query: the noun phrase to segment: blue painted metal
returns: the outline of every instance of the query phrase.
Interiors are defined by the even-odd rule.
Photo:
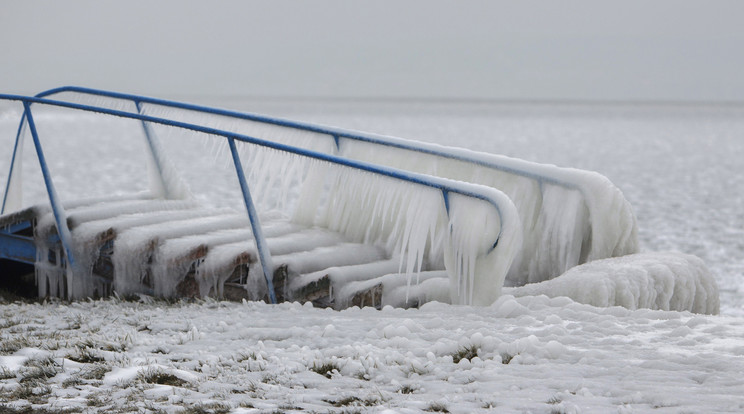
[[[36,259],[36,249],[33,238],[2,232],[0,232],[0,258],[30,264],[34,264]]]
[[[16,162],[21,162],[17,159],[19,147],[22,143],[23,127],[25,124],[26,114],[24,109],[18,129],[16,137],[11,161],[5,190],[3,198],[2,206],[0,209],[0,215],[5,213],[7,199],[9,194],[13,173]]]
[[[176,127],[223,137],[273,149],[349,167],[440,190],[444,193],[454,193],[482,200],[492,205],[496,210],[503,224],[503,216],[498,201],[483,193],[466,189],[464,183],[459,183],[454,181],[412,172],[404,171],[317,152],[257,138],[198,125],[135,113],[43,98],[14,95],[0,94],[0,100],[9,100],[22,101],[29,114],[29,124],[33,124],[30,115],[30,104],[35,103],[99,113]],[[43,170],[46,166],[34,127],[32,130]],[[48,184],[50,199],[54,207],[56,196],[51,185],[51,180],[46,180],[49,171],[44,177]],[[69,239],[69,231],[65,223],[57,225],[64,228],[61,233],[66,230],[67,234],[60,234],[64,245],[69,246],[65,239]],[[503,230],[500,229],[492,248],[496,246]],[[239,158],[235,168],[242,174],[242,168],[238,168]],[[244,179],[240,186],[246,185]]]
[[[8,226],[2,229],[0,229],[0,233],[17,233],[31,228],[31,223],[27,221],[23,221],[23,222],[16,223]]]
[[[273,305],[277,303],[273,282],[273,276],[274,268],[269,250],[264,236],[262,230],[257,212],[254,205],[245,176],[241,161],[233,138],[227,138],[239,181],[244,201],[249,217],[254,238],[257,248],[259,256],[259,260],[266,280],[270,301]]]
[[[157,175],[160,181],[160,186],[164,192],[163,196],[167,199],[172,197],[168,192],[168,187],[164,178],[163,169],[161,162],[162,158],[157,145],[154,141],[154,133],[146,122],[142,121],[141,122],[150,153],[153,158],[154,165],[157,171]],[[134,102],[138,113],[141,114],[143,113],[140,100]]]
[[[59,236],[65,252],[68,268],[74,269],[75,262],[72,250],[72,238],[67,223],[66,213],[57,194],[52,181],[39,139],[31,110],[29,101],[23,101],[25,111],[30,131],[32,136],[42,173],[49,197]]]
[[[340,152],[340,137],[337,135],[333,135],[333,139],[335,144],[335,146],[337,153]]]
[[[245,113],[155,98],[74,86],[65,86],[38,93],[36,97],[45,97],[64,92],[72,92],[128,100],[145,102],[175,108],[259,122],[329,135],[336,141],[337,149],[339,148],[339,139],[344,138],[433,155],[444,158],[466,162],[536,180],[541,184],[547,183],[577,190],[583,193],[582,189],[574,183],[561,180],[545,175],[537,174],[530,171],[506,166],[461,154],[454,154],[426,146],[422,143],[410,142],[393,142],[387,137],[381,135],[361,133],[340,128],[327,127],[250,113]]]

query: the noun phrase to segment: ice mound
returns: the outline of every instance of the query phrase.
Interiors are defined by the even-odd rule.
[[[659,253],[643,253],[595,261],[575,267],[555,279],[514,288],[506,292],[517,297],[541,295],[552,297],[566,296],[578,302],[600,307],[621,306],[630,309],[647,308],[661,310],[690,311],[695,313],[719,314],[719,295],[717,283],[701,259],[695,256],[673,252],[661,252]]]

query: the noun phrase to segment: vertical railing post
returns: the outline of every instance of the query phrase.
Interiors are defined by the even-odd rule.
[[[9,195],[15,167],[21,168],[20,165],[21,160],[19,160],[20,156],[20,150],[22,143],[23,127],[26,120],[26,111],[24,105],[24,110],[18,129],[14,146],[9,172],[2,203],[2,207],[0,207],[0,215],[4,214],[6,209],[6,205]]]
[[[159,184],[162,190],[162,196],[167,199],[173,198],[173,194],[170,194],[169,189],[164,177],[163,167],[161,163],[162,158],[157,145],[154,141],[153,133],[148,123],[141,119],[141,122],[150,153],[153,159],[154,166],[156,169],[157,176],[160,181]],[[142,107],[140,101],[134,101],[138,114],[142,114]],[[152,195],[156,197],[156,194]]]
[[[273,265],[270,253],[261,229],[259,218],[252,200],[243,169],[233,137],[227,137],[236,170],[242,193],[244,202],[247,209],[252,230],[258,251],[259,259],[266,281],[268,290],[269,298],[272,304],[276,304],[276,297],[273,284]]]
[[[66,214],[64,209],[54,187],[42,149],[36,128],[30,108],[30,104],[24,100],[24,107],[29,127],[32,137],[49,197],[50,202],[57,227],[59,236],[65,252],[67,262],[68,270],[73,270],[75,265],[71,243],[72,239],[70,231],[67,224]]]

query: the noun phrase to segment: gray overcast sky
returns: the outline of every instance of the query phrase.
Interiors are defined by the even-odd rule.
[[[226,95],[328,97],[413,97],[511,99],[665,100],[744,101],[744,0],[692,0],[442,1],[187,1],[10,1],[0,0],[0,92],[29,94],[66,83],[154,95]]]

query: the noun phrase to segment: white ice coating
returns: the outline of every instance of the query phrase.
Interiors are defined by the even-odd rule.
[[[519,211],[524,237],[524,244],[507,277],[507,285],[514,286],[545,280],[558,276],[575,265],[588,261],[634,253],[638,250],[636,219],[629,204],[620,191],[605,177],[597,173],[536,163],[495,155],[390,137],[381,137],[388,142],[415,146],[430,151],[447,153],[454,157],[468,158],[475,161],[461,161],[423,152],[415,152],[347,139],[341,141],[341,155],[352,158],[394,167],[498,188],[509,196]],[[496,164],[499,168],[486,167]]]
[[[509,287],[550,279],[579,264],[594,260],[634,253],[638,250],[636,221],[631,209],[621,192],[604,177],[597,173],[539,164],[511,158],[389,137],[371,136],[391,143],[415,146],[425,151],[419,153],[341,137],[338,148],[331,135],[303,131],[286,127],[198,114],[199,123],[256,137],[269,139],[299,147],[407,170],[486,185],[504,191],[518,208],[524,241],[504,283]],[[243,154],[254,194],[259,194],[264,206],[284,208],[293,203],[287,195],[292,189],[300,188],[296,203],[297,208],[289,209],[297,221],[306,224],[319,224],[343,231],[355,238],[361,230],[375,232],[365,226],[370,217],[363,197],[356,197],[357,206],[344,207],[341,216],[334,215],[335,225],[322,210],[308,207],[325,202],[323,186],[348,190],[351,186],[336,186],[328,181],[329,166],[299,157],[290,157],[277,151],[250,147]],[[413,273],[427,255],[423,254],[416,260],[407,261],[408,271]],[[366,177],[357,181],[358,186],[377,179],[363,173],[351,175]],[[436,155],[430,152],[440,152],[471,161],[463,161]],[[469,302],[468,287],[463,286],[461,301]],[[429,214],[432,210],[417,204],[419,214]],[[351,219],[353,223],[342,230],[338,222]],[[183,120],[188,121],[193,112],[182,111]],[[400,240],[397,234],[385,240]],[[160,110],[170,116],[176,111]],[[335,206],[332,193],[330,204]],[[416,205],[408,200],[408,206]],[[404,213],[399,209],[394,214]]]
[[[210,246],[209,252],[196,269],[196,279],[199,285],[200,295],[204,298],[211,293],[220,296],[225,282],[236,268],[236,262],[242,257],[249,257],[251,268],[247,282],[251,289],[255,290],[255,298],[263,298],[265,284],[264,277],[256,262],[257,252],[254,240],[247,237],[242,240]],[[317,247],[335,245],[346,241],[340,234],[319,228],[305,229],[298,225],[288,222],[269,222],[263,226],[263,231],[270,253],[275,256],[283,255],[310,250]]]
[[[551,297],[566,296],[578,302],[601,307],[620,306],[630,309],[646,308],[661,310],[689,311],[694,313],[719,314],[719,297],[717,283],[701,259],[691,255],[671,252],[637,254],[595,261],[575,267],[559,277],[551,280],[510,289],[508,293],[514,296],[528,296],[545,295]]]
[[[507,271],[521,244],[521,230],[518,225],[518,216],[511,201],[502,193],[491,188],[433,177],[427,178],[433,182],[486,196],[489,202],[449,192],[449,212],[445,206],[444,194],[440,190],[344,167],[325,165],[325,176],[319,175],[305,180],[300,197],[307,197],[299,205],[306,212],[316,210],[315,224],[344,234],[353,242],[383,246],[389,257],[399,257],[401,265],[397,271],[403,271],[410,276],[423,270],[447,268],[451,277],[453,302],[465,304],[490,304],[498,297]],[[317,203],[318,208],[312,209],[313,202]],[[322,195],[318,195],[324,189],[328,190]]]
[[[150,282],[155,294],[163,296],[170,296],[174,294],[180,274],[184,273],[184,269],[175,269],[174,273],[156,274],[158,266],[152,268],[153,275],[148,275],[147,270],[148,265],[162,240],[247,225],[247,218],[228,209],[213,211],[202,217],[192,218],[185,220],[171,221],[144,226],[134,227],[120,233],[114,241],[114,252],[112,260],[114,265],[114,289],[120,294],[140,293],[148,290],[145,281],[148,276],[152,278]]]
[[[92,275],[92,266],[98,254],[98,245],[93,249],[89,248],[100,234],[111,228],[115,222],[100,219],[128,211],[133,212],[157,209],[169,210],[189,207],[189,202],[173,202],[145,200],[146,194],[141,194],[129,199],[117,196],[87,198],[65,203],[64,207],[71,225],[79,225],[83,230],[73,233],[73,254],[76,259],[76,267],[74,271],[66,266],[66,261],[61,259],[64,254],[57,243],[50,244],[50,239],[56,232],[56,224],[50,206],[35,207],[37,220],[34,231],[34,237],[37,253],[35,268],[37,284],[40,297],[48,295],[75,298],[102,295],[106,289],[103,282]],[[95,224],[102,221],[103,225],[96,228]],[[87,230],[89,222],[94,230]],[[127,216],[119,216],[119,220]]]
[[[371,306],[382,307],[386,305],[391,305],[395,307],[406,307],[435,300],[445,303],[450,303],[450,283],[447,271],[440,270],[438,271],[422,271],[416,275],[416,280],[412,282],[405,273],[396,273],[392,272],[379,277],[355,281],[350,279],[354,276],[345,272],[337,277],[349,277],[348,283],[343,283],[335,293],[335,301],[338,308],[345,308],[351,305],[351,301],[354,296],[369,291],[377,286],[381,287],[380,296],[372,295],[371,302],[362,303],[361,306]],[[427,288],[437,286],[437,290],[428,295],[426,294]],[[426,282],[431,279],[438,279],[436,286]]]
[[[638,252],[636,220],[631,208],[619,189],[603,176],[597,173],[536,163],[490,154],[385,136],[353,132],[353,134],[397,145],[417,147],[423,151],[410,151],[342,137],[349,132],[333,128],[326,128],[331,134],[306,131],[284,126],[153,106],[152,113],[308,149],[402,169],[494,187],[504,192],[511,198],[520,214],[524,237],[523,246],[509,272],[506,285],[515,286],[551,279],[580,263]],[[250,162],[254,167],[250,170],[260,193],[265,188],[276,189],[276,179],[289,175],[292,180],[283,180],[280,194],[261,199],[286,201],[287,189],[304,180],[307,174],[321,175],[316,168],[306,168],[307,159],[295,159],[290,162],[280,160],[283,154],[263,155],[267,151],[258,149]],[[294,217],[304,223],[312,223],[314,209],[295,208]],[[311,191],[312,196],[318,197],[319,191]],[[434,154],[447,153],[450,158]],[[339,138],[337,147],[333,135]],[[304,206],[307,199],[297,203]]]
[[[450,296],[453,303],[488,305],[497,298],[504,284],[511,286],[551,279],[581,262],[637,252],[636,220],[620,191],[599,174],[538,164],[493,155],[382,136],[386,142],[414,145],[427,151],[438,151],[475,160],[459,161],[436,155],[397,149],[341,138],[338,147],[333,135],[302,131],[286,127],[145,105],[144,113],[216,128],[326,153],[461,181],[439,179],[441,183],[487,196],[501,211],[483,201],[448,192],[449,209],[445,209],[444,194],[438,190],[251,145],[240,145],[241,156],[254,197],[261,208],[282,208],[299,224],[319,226],[341,233],[352,242],[378,246],[384,250],[386,258],[399,257],[399,270],[410,276],[424,270],[447,268],[450,281]],[[117,276],[116,288],[123,293],[136,289],[143,277],[143,251],[158,243],[158,234],[118,237],[114,260]],[[161,165],[161,186],[153,189],[157,195],[177,198],[188,197],[174,170],[162,159],[155,141],[153,163]],[[172,272],[165,264],[171,252],[154,252],[152,272],[165,273]],[[175,278],[165,277],[163,281],[154,281],[156,293],[168,295],[175,289]],[[174,133],[179,129],[152,125],[152,133]],[[224,137],[204,140],[224,152]],[[227,276],[211,274],[203,280],[223,281]],[[121,110],[130,103],[108,103]],[[203,232],[214,231],[210,224],[202,228]],[[170,227],[151,226],[163,232]],[[166,231],[175,238],[179,231]]]

